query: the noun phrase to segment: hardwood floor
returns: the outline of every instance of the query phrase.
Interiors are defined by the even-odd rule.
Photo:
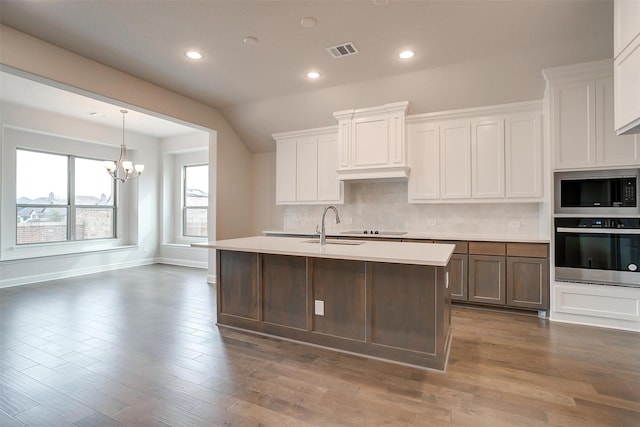
[[[333,425],[526,426],[640,426],[640,334],[548,322],[536,317],[453,308],[453,345],[446,375],[215,327],[215,287],[206,284],[204,270],[154,265],[0,290],[0,426],[102,426]]]

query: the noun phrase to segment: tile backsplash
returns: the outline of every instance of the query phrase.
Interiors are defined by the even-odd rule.
[[[346,196],[344,205],[336,205],[343,223],[335,225],[332,213],[327,213],[326,229],[341,231],[365,229],[373,229],[393,231],[428,232],[491,235],[537,235],[539,231],[539,205],[535,203],[462,203],[440,204],[408,204],[407,199],[407,182],[352,182],[345,185]],[[326,205],[312,205],[308,206],[285,206],[284,211],[284,230],[315,230]]]

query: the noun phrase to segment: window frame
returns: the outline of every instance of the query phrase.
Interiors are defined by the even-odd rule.
[[[66,153],[59,153],[36,149],[20,147],[15,147],[16,157],[16,168],[18,167],[17,158],[18,151],[25,151],[43,154],[66,157],[67,161],[67,205],[37,204],[17,204],[17,189],[16,187],[15,216],[15,243],[17,247],[33,247],[37,245],[49,245],[65,243],[77,243],[97,241],[115,240],[118,239],[118,212],[119,208],[118,199],[118,187],[115,180],[111,180],[113,205],[90,205],[76,204],[75,195],[75,180],[76,176],[75,159],[82,159],[102,162],[106,160],[93,157]],[[47,208],[66,209],[67,213],[65,240],[57,240],[53,241],[21,243],[18,240],[18,231],[19,225],[17,212],[21,209],[30,207],[41,208]],[[78,209],[91,209],[89,208],[109,209],[112,211],[111,220],[111,227],[113,231],[111,237],[105,237],[86,239],[77,239],[77,217],[76,219]]]
[[[208,215],[208,200],[209,196],[207,191],[207,206],[193,206],[187,205],[187,169],[191,167],[198,167],[207,166],[207,174],[209,171],[209,166],[208,161],[204,163],[186,164],[182,164],[182,174],[181,191],[182,195],[181,199],[182,211],[181,237],[192,239],[196,238],[200,239],[207,238],[207,236],[187,234],[187,214],[190,209],[204,210],[207,221],[207,235],[209,230]]]

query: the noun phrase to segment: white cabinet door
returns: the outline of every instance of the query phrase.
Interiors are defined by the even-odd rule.
[[[405,125],[405,118],[408,101],[385,104],[381,106],[335,112],[334,116],[338,121],[338,144],[339,162],[338,175],[339,179],[344,180],[407,178],[409,174],[406,154]]]
[[[411,170],[408,183],[408,198],[409,202],[414,202],[424,200],[440,199],[440,128],[438,124],[430,123],[411,123],[407,125],[408,149],[408,157]]]
[[[442,123],[440,129],[440,140],[441,198],[446,199],[451,199],[470,198],[471,194],[470,181],[471,183],[471,165],[470,156],[471,152],[470,139],[470,125],[468,121],[450,122]]]
[[[505,194],[507,198],[537,198],[543,195],[542,189],[543,181],[542,176],[543,172],[542,155],[541,126],[540,114],[534,113],[509,116],[505,118],[505,175],[506,185]]]
[[[638,130],[640,125],[640,34],[615,60],[614,68],[615,88],[615,127],[618,133],[623,133],[630,129]]]
[[[554,161],[555,169],[566,169],[596,166],[595,134],[596,130],[595,118],[595,81],[585,81],[569,84],[565,84],[553,88],[553,121]]]
[[[352,139],[353,143],[352,148],[352,166],[356,167],[371,166],[379,166],[389,164],[389,151],[388,124],[387,118],[383,116],[381,117],[375,117],[354,119],[352,123]]]
[[[337,135],[331,135],[318,138],[317,143],[317,197],[318,201],[335,202],[340,202],[342,198],[342,190],[343,186],[342,182],[338,180],[337,172],[339,160],[338,147],[338,140]]]
[[[272,135],[276,141],[276,204],[301,204],[344,203],[344,184],[338,178],[337,171],[339,162],[338,131],[335,127],[313,129],[276,134]]]
[[[296,189],[296,201],[315,201],[318,197],[318,164],[317,139],[312,137],[307,137],[297,141],[297,157],[296,178],[297,182]]]
[[[283,140],[277,141],[276,156],[276,203],[288,203],[296,201],[296,190],[297,170],[296,165],[297,161],[296,146],[296,139],[291,140]]]
[[[617,58],[624,49],[627,48],[636,37],[640,37],[640,1],[636,0],[616,0],[614,3],[614,58]]]
[[[615,133],[614,112],[614,83],[613,78],[607,78],[596,80],[596,109],[597,125],[596,136],[597,162],[598,166],[640,166],[640,135],[634,134],[619,136]],[[640,103],[640,93],[637,102]]]
[[[504,197],[504,120],[496,118],[494,119],[483,119],[479,121],[472,121],[471,126],[471,193],[473,198],[500,198]]]

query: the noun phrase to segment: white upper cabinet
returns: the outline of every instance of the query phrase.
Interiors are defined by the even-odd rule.
[[[640,134],[633,134],[618,136],[615,130],[614,107],[614,83],[613,78],[605,78],[596,80],[596,114],[598,126],[596,130],[596,162],[598,166],[640,166]],[[640,97],[638,100],[640,104]]]
[[[614,0],[614,57],[617,57],[637,39],[640,34],[640,2],[636,0]]]
[[[317,173],[317,196],[319,201],[343,201],[343,197],[342,193],[343,183],[338,180],[337,172],[338,158],[338,136],[336,132],[330,135],[322,135],[317,138],[317,162],[318,166]]]
[[[297,141],[294,139],[283,139],[277,141],[276,156],[276,203],[284,203],[295,202],[297,199],[296,193],[297,171]]]
[[[471,193],[473,198],[504,198],[504,178],[505,174],[504,163],[505,154],[504,127],[504,120],[500,118],[475,120],[471,122]]]
[[[408,152],[409,165],[411,169],[411,173],[408,185],[409,202],[429,201],[440,198],[440,126],[436,123],[412,122],[407,124]]]
[[[595,166],[595,155],[596,151],[595,144],[595,80],[575,83],[565,84],[553,88],[553,123],[552,136],[554,143],[554,163],[556,169],[573,168]]]
[[[615,0],[614,5],[614,51],[615,63],[614,67],[615,87],[615,128],[618,134],[629,133],[640,133],[640,0]]]
[[[408,185],[408,199],[410,203],[445,203],[470,201],[485,202],[537,202],[543,199],[543,167],[541,127],[542,102],[528,102],[420,115],[407,117],[408,156],[411,169]]]
[[[440,124],[440,171],[441,169],[440,192],[441,198],[446,199],[454,199],[469,198],[471,195],[471,164],[470,125],[468,121],[460,121],[456,122],[448,122]]]
[[[339,131],[338,136],[339,167],[337,172],[340,179],[347,180],[354,179],[407,178],[409,169],[407,160],[405,134],[405,118],[408,102],[398,102],[375,107],[353,110],[347,110],[334,113],[334,117],[338,120]]]
[[[273,136],[276,141],[276,204],[309,204],[344,203],[343,185],[338,179],[336,171],[338,164],[338,132],[336,127],[330,127],[293,132],[274,134]]]
[[[297,141],[296,154],[296,201],[309,202],[318,200],[318,147],[317,138],[311,137],[306,137]]]
[[[541,126],[541,114],[536,112],[506,116],[505,121],[505,179],[506,183],[505,194],[506,198],[537,198],[542,197],[543,176]]]
[[[551,88],[551,131],[555,170],[563,170],[636,166],[640,164],[640,148],[638,135],[617,136],[615,131],[614,114],[614,88],[612,76],[612,64],[608,61],[600,61],[595,63],[550,69],[543,71]]]

